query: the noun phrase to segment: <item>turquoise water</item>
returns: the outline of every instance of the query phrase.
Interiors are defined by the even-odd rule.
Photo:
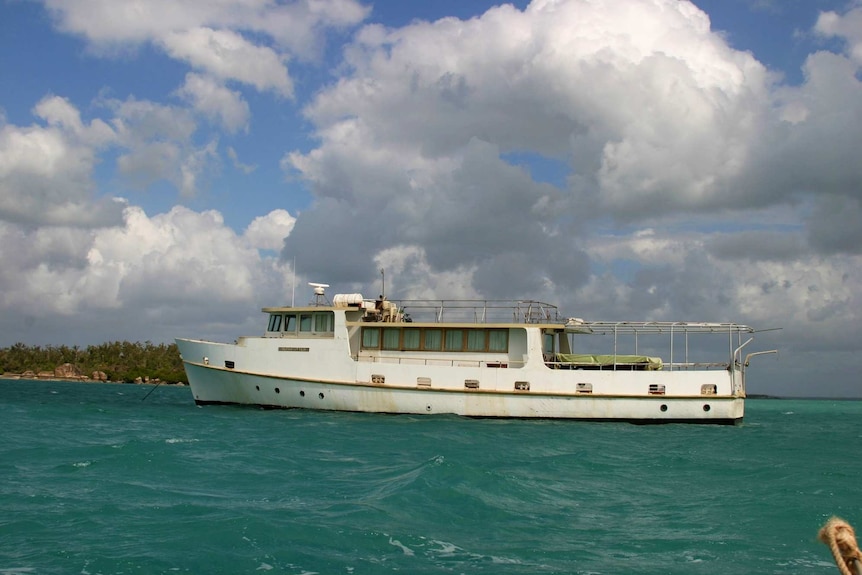
[[[159,387],[143,402],[151,386],[0,380],[0,574],[238,573],[335,574],[666,574],[838,573],[826,547],[815,538],[818,528],[835,513],[862,531],[862,401],[794,400],[748,400],[746,423],[737,427],[463,419],[455,417],[414,417],[194,406],[188,388]]]

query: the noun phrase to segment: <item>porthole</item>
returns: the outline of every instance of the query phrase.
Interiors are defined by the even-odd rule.
[[[300,396],[303,397],[305,397],[305,393],[304,390],[301,390],[300,392]]]
[[[709,412],[711,408],[709,404],[704,404],[703,407],[703,411],[705,412]]]
[[[318,394],[318,395],[320,399],[324,399],[324,395],[322,392]]]
[[[279,394],[280,393],[280,389],[279,388],[275,388],[274,390],[276,394]]]
[[[668,408],[669,407],[665,404],[663,404],[660,406],[660,410],[663,412],[666,412]]]
[[[260,388],[257,384],[255,387],[257,391],[260,391]]]

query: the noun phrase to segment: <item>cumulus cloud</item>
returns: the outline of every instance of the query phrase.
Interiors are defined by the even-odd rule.
[[[167,34],[162,40],[169,55],[175,58],[187,61],[194,67],[205,70],[210,74],[223,80],[231,79],[253,85],[259,90],[272,89],[286,96],[292,96],[293,87],[282,59],[275,51],[267,47],[257,46],[246,40],[239,34],[231,31],[197,28]]]
[[[261,254],[228,227],[219,212],[207,211],[199,213],[180,207],[150,218],[139,207],[127,206],[120,226],[93,230],[59,227],[29,229],[0,221],[0,239],[5,247],[0,254],[1,269],[16,269],[16,274],[0,274],[0,303],[5,311],[0,323],[5,333],[45,341],[65,336],[74,338],[76,334],[62,333],[67,326],[63,317],[73,317],[87,344],[115,338],[170,339],[193,323],[214,337],[226,337],[218,328],[245,323],[259,305],[259,297],[282,301],[289,270]],[[284,222],[279,213],[270,219]],[[203,302],[216,302],[217,306],[199,305]]]
[[[233,133],[243,130],[247,131],[250,114],[249,106],[240,93],[229,89],[212,78],[200,74],[188,73],[184,84],[178,92],[181,96],[190,101],[195,110],[220,123],[228,133]]]
[[[821,12],[815,26],[815,32],[825,37],[836,37],[842,39],[846,43],[847,53],[852,60],[858,65],[862,65],[862,7],[857,5],[842,15],[833,11]]]
[[[275,250],[281,250],[284,240],[292,231],[296,219],[283,209],[277,209],[264,216],[256,217],[247,228],[244,235],[250,245],[258,249]]]
[[[355,0],[298,0],[286,3],[263,0],[231,0],[220,2],[193,0],[182,2],[163,0],[140,2],[105,0],[43,0],[58,27],[64,31],[82,36],[96,53],[112,53],[126,50],[131,46],[147,43],[162,47],[169,56],[186,62],[224,80],[234,80],[250,84],[261,90],[272,90],[289,97],[294,89],[284,61],[292,54],[302,58],[313,58],[320,54],[326,29],[355,26],[368,15],[370,9]]]
[[[435,271],[467,265],[478,274],[475,281],[496,291],[524,286],[499,282],[500,270],[509,270],[511,277],[574,287],[585,279],[589,261],[577,241],[590,221],[603,218],[626,220],[737,207],[745,202],[756,203],[734,184],[746,170],[751,147],[769,117],[769,72],[749,54],[733,50],[710,28],[707,16],[687,2],[655,0],[618,3],[611,12],[603,3],[535,1],[524,12],[505,4],[467,21],[450,18],[431,23],[417,22],[397,30],[366,26],[345,53],[350,70],[338,83],[320,93],[305,111],[318,130],[322,145],[312,151],[286,154],[283,164],[309,181],[319,199],[320,214],[304,212],[289,242],[329,249],[338,241],[353,244],[351,272],[357,272],[356,246],[367,260],[392,243],[421,246]],[[570,170],[565,189],[534,181],[528,169],[511,164],[506,155],[522,152],[560,162]],[[330,217],[335,208],[361,214],[329,234],[317,218]],[[383,230],[362,225],[375,219],[388,222]]]
[[[710,31],[708,17],[689,3],[661,1],[618,3],[611,14],[605,5],[583,2],[533,2],[523,13],[510,5],[493,8],[480,17],[467,21],[449,19],[387,31],[372,26],[363,30],[347,57],[355,72],[316,99],[307,114],[324,128],[356,116],[375,128],[375,144],[421,146],[422,153],[448,155],[474,137],[494,143],[504,152],[528,150],[567,161],[579,176],[577,192],[620,217],[656,212],[668,201],[694,210],[719,207],[735,200],[728,183],[744,166],[748,142],[760,127],[760,115],[768,103],[767,72],[750,54],[732,50],[718,35]],[[422,131],[422,143],[409,141]]]
[[[237,153],[233,147],[229,146],[227,149],[227,153],[228,157],[232,160],[234,167],[238,170],[246,174],[249,174],[253,172],[257,169],[257,165],[246,164],[240,161]]]
[[[117,169],[132,184],[143,189],[160,180],[172,182],[184,197],[192,197],[197,193],[199,176],[217,159],[217,140],[212,140],[204,144],[197,144],[193,137],[198,127],[189,109],[130,98],[124,101],[107,99],[100,103],[114,114],[112,121],[117,137],[118,145],[124,149],[117,159]]]
[[[33,112],[42,122],[25,127],[10,125],[0,125],[0,220],[24,224],[93,227],[114,225],[120,221],[122,207],[108,198],[98,197],[92,175],[99,151],[117,139],[113,129],[99,119],[85,123],[76,109],[65,99],[50,95],[37,104]]]

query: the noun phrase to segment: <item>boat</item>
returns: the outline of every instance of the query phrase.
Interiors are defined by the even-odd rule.
[[[745,376],[750,357],[777,350],[741,354],[753,339],[754,329],[737,323],[640,321],[591,321],[561,315],[555,305],[532,300],[390,300],[382,295],[369,300],[357,293],[334,295],[331,302],[324,291],[328,284],[312,283],[314,297],[308,304],[262,308],[266,321],[262,335],[241,337],[232,343],[176,338],[195,403],[199,405],[239,404],[269,408],[288,408],[398,414],[453,414],[466,417],[601,420],[659,423],[677,422],[735,424],[744,418]]]

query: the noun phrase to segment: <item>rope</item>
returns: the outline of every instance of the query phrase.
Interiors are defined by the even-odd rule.
[[[842,575],[862,575],[862,554],[858,546],[852,526],[840,518],[832,517],[827,522],[819,531],[818,538],[830,548],[834,559]]]

